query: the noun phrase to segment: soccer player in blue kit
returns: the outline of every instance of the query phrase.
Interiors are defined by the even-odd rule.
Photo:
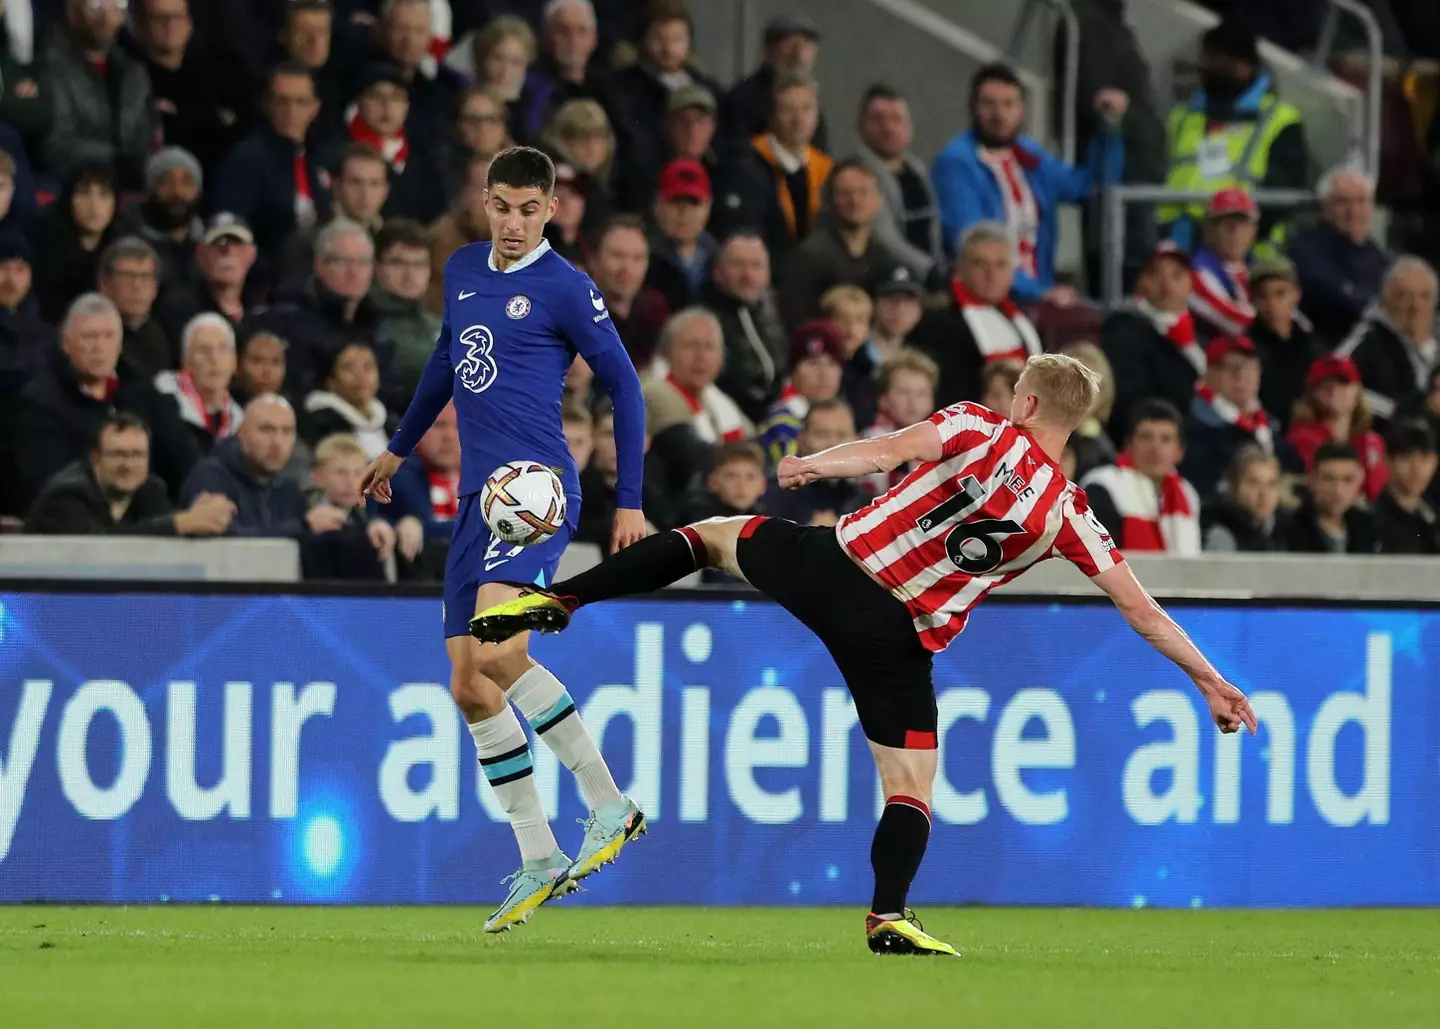
[[[581,501],[578,473],[563,436],[561,409],[564,378],[578,351],[612,397],[619,469],[612,550],[625,547],[646,535],[641,503],[645,414],[638,376],[621,342],[602,297],[589,277],[552,250],[542,230],[556,212],[554,164],[539,150],[516,146],[497,155],[490,168],[486,204],[493,242],[464,245],[448,259],[444,272],[445,307],[441,333],[408,408],[388,448],[367,470],[361,489],[385,504],[391,497],[390,479],[449,401],[454,401],[462,447],[460,502],[446,569],[442,618],[452,671],[451,691],[475,742],[480,765],[514,830],[523,861],[502,904],[485,923],[485,932],[500,932],[525,921],[543,902],[569,892],[645,829],[644,814],[618,788],[563,683],[528,655],[528,633],[496,645],[480,645],[468,632],[472,616],[510,595],[501,582],[550,583],[577,524]],[[541,544],[523,548],[495,539],[482,516],[479,494],[488,476],[503,463],[531,459],[556,470],[569,499],[565,528]],[[573,863],[560,849],[543,810],[527,739],[510,701],[574,775],[590,811],[581,848]]]

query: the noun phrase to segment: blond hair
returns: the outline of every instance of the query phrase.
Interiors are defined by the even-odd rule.
[[[1025,365],[1021,380],[1029,391],[1040,401],[1039,417],[1072,431],[1087,418],[1094,407],[1100,390],[1099,376],[1076,358],[1063,354],[1042,354],[1030,357]]]
[[[873,308],[873,303],[868,293],[858,286],[849,284],[842,284],[829,288],[819,299],[819,309],[826,318],[834,318],[842,311],[848,308],[862,308],[869,313]]]
[[[1076,359],[1096,374],[1099,380],[1099,390],[1091,416],[1103,423],[1109,423],[1116,398],[1115,384],[1112,366],[1103,350],[1095,342],[1081,341],[1066,345],[1060,352]]]
[[[608,182],[614,165],[616,152],[616,139],[612,124],[604,108],[598,101],[587,98],[578,98],[564,102],[554,113],[541,135],[544,143],[568,163],[589,173],[602,182]],[[577,137],[591,133],[603,133],[609,144],[609,154],[599,168],[586,168],[574,159],[572,144]]]
[[[333,460],[347,458],[359,458],[362,462],[367,460],[366,451],[357,437],[348,433],[338,433],[325,437],[314,449],[314,462],[317,467],[323,466]]]
[[[537,55],[537,40],[529,24],[522,18],[511,15],[500,15],[490,20],[474,38],[473,49],[477,79],[483,77],[483,65],[485,60],[500,43],[511,38],[520,41],[527,53],[527,65],[534,62]]]
[[[879,396],[888,393],[896,376],[901,373],[908,372],[923,376],[929,381],[932,391],[938,388],[940,379],[940,371],[936,362],[926,354],[914,348],[904,347],[881,366],[878,377]]]

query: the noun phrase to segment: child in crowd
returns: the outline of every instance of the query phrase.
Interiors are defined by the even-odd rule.
[[[883,364],[878,379],[878,413],[875,422],[861,434],[867,437],[898,431],[928,418],[934,412],[934,395],[939,382],[939,368],[931,358],[917,350],[905,348]],[[907,464],[898,467],[889,473],[878,472],[865,477],[863,486],[869,492],[877,496],[901,481],[913,468]]]
[[[838,331],[846,360],[842,377],[841,393],[853,412],[857,427],[862,429],[869,426],[875,417],[877,392],[876,377],[881,360],[871,342],[871,329],[874,307],[871,298],[863,289],[853,285],[841,285],[830,288],[819,300],[822,315],[833,323]]]
[[[594,419],[587,408],[573,405],[565,408],[562,413],[562,424],[568,448],[578,470],[583,471],[588,465],[595,447],[595,428]]]
[[[773,466],[785,457],[795,453],[796,444],[811,402],[836,398],[840,393],[846,357],[838,328],[829,320],[817,319],[802,324],[792,333],[789,360],[791,372],[780,398],[759,430],[759,441]]]
[[[1220,552],[1276,552],[1285,550],[1288,531],[1288,514],[1280,509],[1281,471],[1278,460],[1255,444],[1244,444],[1237,450],[1227,471],[1223,488],[1203,505],[1201,515],[1203,550]]]
[[[1015,388],[1024,367],[1020,362],[1011,360],[1002,360],[987,365],[982,374],[980,404],[1008,418],[1014,398]]]
[[[677,521],[681,524],[689,524],[712,517],[733,516],[757,513],[756,506],[765,493],[767,488],[765,456],[759,445],[752,441],[740,441],[721,445],[716,451],[712,467],[706,479],[704,491],[691,494],[678,514]]]
[[[354,435],[334,434],[322,439],[315,449],[310,508],[323,507],[333,513],[324,525],[330,526],[306,540],[303,550],[307,578],[350,579],[376,579],[384,577],[382,564],[393,552],[396,541],[395,530],[381,518],[371,519],[362,500],[360,485],[369,460],[364,447]]]

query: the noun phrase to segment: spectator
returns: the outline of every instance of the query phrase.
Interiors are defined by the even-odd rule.
[[[237,365],[234,327],[223,316],[208,312],[197,315],[184,328],[181,339],[181,367],[179,371],[163,371],[155,376],[155,386],[162,393],[174,398],[182,419],[190,429],[201,454],[209,454],[216,442],[235,434],[243,417],[241,405],[231,395],[231,384]]]
[[[1284,551],[1289,530],[1288,516],[1279,509],[1280,483],[1280,467],[1277,460],[1257,446],[1248,443],[1237,450],[1226,473],[1225,488],[1204,503],[1201,514],[1204,550],[1208,552],[1269,552]]]
[[[137,0],[130,20],[131,52],[147,73],[155,109],[159,115],[159,137],[195,156],[204,167],[212,167],[236,140],[236,129],[251,123],[254,85],[250,78],[197,35],[188,0]]]
[[[239,347],[237,370],[232,382],[231,393],[242,407],[255,397],[270,394],[281,394],[286,376],[286,342],[272,332],[256,331],[244,338]]]
[[[870,327],[873,320],[873,302],[864,290],[852,285],[841,285],[830,288],[820,299],[819,314],[836,326],[845,356],[841,395],[849,406],[854,422],[861,427],[867,427],[874,421],[878,394],[876,381],[881,362],[876,351],[870,345]]]
[[[545,5],[542,23],[543,49],[531,65],[518,100],[517,134],[533,140],[555,111],[570,100],[585,99],[597,101],[608,108],[613,107],[612,84],[602,61],[594,60],[598,42],[596,13],[590,0],[550,0]]]
[[[816,83],[805,78],[783,78],[776,82],[773,114],[766,131],[756,135],[728,163],[722,174],[724,201],[729,225],[760,228],[773,258],[787,253],[810,234],[821,207],[824,188],[834,161],[813,143],[820,116]]]
[[[28,227],[35,208],[35,188],[23,147],[18,136],[0,121],[0,231],[11,233],[20,233]]]
[[[1316,452],[1325,442],[1345,442],[1354,448],[1365,472],[1364,495],[1373,502],[1384,488],[1387,476],[1385,445],[1381,436],[1372,429],[1372,415],[1361,389],[1360,372],[1349,358],[1327,355],[1317,360],[1309,370],[1305,393],[1295,405],[1294,416],[1287,438],[1298,459],[1307,471],[1312,470]]]
[[[100,252],[112,237],[117,201],[115,178],[109,167],[99,163],[84,163],[70,170],[60,197],[31,222],[31,237],[36,259],[35,289],[43,318],[53,322],[60,319],[75,296],[95,287]]]
[[[336,433],[352,434],[362,445],[369,461],[383,453],[398,423],[398,416],[391,414],[378,398],[380,379],[374,352],[365,343],[348,343],[335,352],[322,388],[311,392],[305,399],[304,408],[307,416],[301,428],[303,437],[313,445]]]
[[[295,412],[283,397],[271,394],[255,397],[246,405],[238,434],[217,444],[212,453],[195,467],[181,489],[181,503],[190,504],[202,494],[222,494],[235,505],[235,514],[227,528],[227,535],[262,538],[287,538],[299,541],[310,532],[334,531],[344,523],[344,513],[332,508],[309,508],[297,481],[284,473],[296,446]]]
[[[637,370],[645,372],[654,357],[660,332],[670,316],[669,307],[659,292],[644,285],[649,261],[648,243],[643,221],[632,215],[617,215],[607,221],[600,230],[592,247],[587,270],[604,298],[617,332]]]
[[[651,237],[647,284],[661,294],[672,310],[698,303],[705,282],[710,278],[712,265],[719,247],[717,241],[704,229],[710,218],[712,194],[710,177],[702,164],[694,161],[676,160],[667,165],[661,173],[653,213],[657,231]]]
[[[154,306],[158,291],[160,261],[156,252],[145,240],[135,237],[122,237],[105,247],[99,262],[99,291],[115,304],[123,323],[122,355],[140,370],[152,376],[162,371],[177,368],[180,354],[174,342],[154,315]]]
[[[1380,550],[1379,532],[1374,517],[1359,505],[1364,475],[1358,455],[1348,443],[1328,442],[1319,447],[1309,477],[1309,490],[1295,514],[1287,534],[1285,549],[1295,553],[1374,554]]]
[[[504,102],[481,86],[471,86],[463,93],[457,123],[458,134],[451,146],[451,179],[463,183],[473,160],[482,159],[488,164],[501,151],[513,145],[508,124],[508,111]]]
[[[987,365],[982,376],[979,403],[993,411],[1007,416],[1013,404],[1015,390],[1024,366],[1019,361],[1005,360]]]
[[[587,196],[590,186],[589,177],[579,172],[572,166],[562,162],[555,166],[555,181],[556,213],[545,226],[544,237],[550,242],[552,249],[577,266],[583,265],[585,257],[583,230],[587,212]]]
[[[383,211],[391,195],[389,164],[371,143],[352,142],[342,148],[333,166],[333,206],[330,221],[344,220],[358,225],[375,237],[384,221]],[[276,278],[283,292],[292,292],[297,282],[302,283],[314,266],[314,239],[323,225],[297,231],[283,246]]]
[[[721,166],[715,147],[718,123],[716,95],[705,86],[693,84],[677,88],[669,93],[661,131],[659,155],[630,154],[627,175],[633,185],[629,195],[632,200],[647,200],[657,192],[656,172],[671,161],[682,160],[697,162],[705,168],[713,186],[720,182]],[[726,226],[724,212],[712,212],[711,231],[722,231]]]
[[[725,240],[716,256],[711,283],[705,291],[703,303],[721,324],[724,347],[723,370],[716,385],[738,404],[747,419],[761,420],[777,396],[783,379],[788,345],[771,290],[769,254],[762,238],[753,231],[739,231]]]
[[[247,291],[251,272],[257,260],[257,248],[249,226],[240,218],[228,212],[220,212],[213,216],[206,225],[195,254],[195,264],[198,274],[194,283],[171,292],[160,305],[159,319],[170,339],[178,339],[185,325],[197,314],[210,311],[224,315],[240,333],[248,316]]]
[[[945,261],[938,199],[924,163],[910,149],[915,135],[909,105],[902,95],[887,85],[875,84],[866,91],[859,114],[859,158],[875,176],[882,198],[882,211],[873,228],[878,241],[920,283],[943,276]]]
[[[1373,302],[1379,298],[1383,280],[1393,258],[1372,236],[1374,212],[1374,182],[1360,170],[1343,167],[1332,169],[1320,178],[1315,190],[1322,203],[1322,220],[1313,227],[1296,233],[1286,251],[1295,264],[1304,301],[1303,308],[1317,335],[1332,345],[1345,338]]]
[[[426,309],[425,300],[430,284],[430,257],[426,233],[417,222],[395,219],[385,223],[376,238],[376,275],[368,298],[378,314],[377,338],[386,342],[394,355],[390,373],[396,380],[395,393],[408,398],[413,394],[425,364],[434,350],[442,325],[442,318]]]
[[[118,0],[65,0],[66,25],[49,47],[44,58],[45,76],[53,106],[53,125],[43,144],[44,162],[54,174],[69,175],[78,167],[98,163],[108,167],[124,189],[140,189],[144,182],[143,168],[157,133],[150,83],[144,68],[115,44],[125,17],[125,4]]]
[[[391,64],[375,64],[367,68],[360,78],[355,99],[344,115],[346,136],[351,143],[371,146],[382,156],[388,169],[389,192],[384,204],[384,216],[413,218],[428,224],[444,212],[451,192],[443,159],[426,134],[406,130],[410,107],[409,85],[401,69]],[[415,10],[413,0],[402,0],[402,5]],[[363,216],[369,212],[356,211]]]
[[[1272,259],[1257,261],[1250,271],[1250,287],[1257,314],[1248,334],[1262,358],[1262,407],[1276,413],[1282,427],[1288,429],[1296,402],[1305,391],[1307,375],[1311,366],[1321,355],[1324,349],[1299,308],[1301,297],[1295,265],[1287,258],[1280,256]]]
[[[1413,405],[1424,395],[1430,370],[1440,364],[1440,346],[1436,339],[1437,278],[1433,268],[1417,257],[1401,257],[1387,271],[1378,302],[1370,308],[1335,354],[1352,359],[1358,367],[1370,406],[1377,419],[1388,421],[1402,408]]]
[[[146,374],[121,358],[122,322],[113,302],[96,293],[85,293],[73,302],[60,328],[60,348],[44,368],[37,372],[22,392],[18,406],[18,464],[23,484],[33,493],[67,464],[84,459],[92,448],[102,422],[115,411],[132,412],[150,427],[155,468],[172,491],[182,482],[200,456],[191,435],[185,430],[172,400],[157,393]]]
[[[681,493],[709,467],[715,446],[747,439],[753,435],[753,426],[732,399],[714,385],[723,361],[724,352],[719,321],[707,310],[697,307],[684,309],[670,318],[661,334],[659,350],[669,366],[665,379],[653,379],[644,386],[648,429],[657,463],[657,472],[668,494]]]
[[[703,75],[692,63],[694,24],[683,0],[652,0],[644,15],[639,38],[639,58],[632,66],[618,73],[615,78],[615,103],[620,115],[619,131],[639,163],[660,164],[664,148],[662,133],[671,99],[678,90],[700,87],[713,96],[720,92],[719,84]]]
[[[1275,454],[1284,466],[1292,455],[1287,444],[1275,436],[1276,422],[1260,405],[1261,365],[1254,345],[1245,337],[1217,337],[1206,347],[1206,373],[1196,386],[1185,427],[1187,447],[1180,472],[1206,496],[1216,489],[1236,450],[1244,443],[1253,442],[1267,453]]]
[[[804,420],[812,404],[839,397],[845,363],[844,346],[837,327],[828,320],[818,319],[801,324],[791,335],[789,361],[790,375],[779,398],[758,430],[758,439],[772,465],[777,465],[784,457],[795,453]]]
[[[1232,17],[1205,33],[1201,40],[1200,61],[1201,89],[1170,111],[1167,128],[1167,187],[1213,194],[1229,186],[1298,189],[1308,186],[1306,142],[1299,109],[1278,97],[1272,77],[1261,65],[1256,34],[1240,19]],[[1182,248],[1190,249],[1205,208],[1202,204],[1161,206],[1156,213],[1163,231]]]
[[[135,535],[207,537],[224,534],[234,513],[234,505],[224,496],[200,493],[185,511],[174,511],[164,483],[149,470],[150,430],[144,421],[132,414],[121,412],[105,417],[88,456],[65,467],[46,483],[26,518],[25,532],[35,534],[70,535]]]
[[[874,174],[856,158],[836,163],[825,186],[825,201],[814,231],[798,245],[790,256],[782,280],[781,313],[787,325],[792,326],[819,315],[820,297],[834,286],[845,284],[868,290],[885,278],[895,258],[877,239],[872,229],[881,215],[881,197]]]
[[[765,457],[759,445],[748,439],[721,444],[715,451],[711,468],[706,477],[703,489],[693,491],[682,503],[677,514],[677,521],[682,525],[717,517],[731,517],[757,513],[757,506],[766,493]]]
[[[1070,438],[1070,443],[1075,460],[1076,482],[1098,467],[1113,463],[1118,455],[1107,428],[1111,421],[1116,398],[1115,376],[1110,363],[1103,350],[1095,343],[1083,341],[1065,346],[1062,352],[1078,360],[1098,376],[1100,386],[1095,405],[1088,418],[1075,429]]]
[[[613,209],[615,197],[616,141],[610,121],[602,105],[592,100],[571,100],[559,108],[542,134],[543,145],[554,155],[588,177],[591,185],[586,197],[593,218],[601,218]]]
[[[1094,469],[1082,481],[1092,511],[1109,530],[1118,545],[1130,551],[1164,552],[1173,556],[1196,557],[1201,553],[1200,500],[1195,488],[1177,469],[1185,454],[1184,423],[1179,410],[1165,400],[1143,402],[1134,409],[1132,429],[1115,464]]]
[[[313,512],[312,534],[302,544],[302,563],[306,579],[348,579],[371,580],[385,578],[383,563],[394,553],[397,533],[387,521],[370,518],[361,493],[361,485],[368,461],[365,450],[355,437],[340,433],[326,437],[315,447],[315,464],[312,475],[314,486],[307,499],[307,518]],[[327,528],[338,516],[338,524],[333,528]]]
[[[1244,335],[1255,318],[1255,309],[1251,302],[1247,263],[1255,239],[1258,222],[1258,210],[1252,198],[1241,187],[1226,187],[1211,197],[1203,230],[1203,243],[1193,257],[1190,305],[1201,335]]]
[[[863,479],[819,479],[796,489],[783,490],[774,487],[764,505],[767,513],[803,524],[834,527],[840,517],[858,510],[872,499],[863,487]],[[815,402],[807,412],[797,444],[797,454],[811,455],[858,439],[853,413],[842,398]]]
[[[886,360],[880,369],[878,381],[877,419],[862,434],[868,438],[901,430],[928,418],[935,409],[934,395],[941,375],[935,362],[918,350],[905,348]],[[872,496],[879,495],[898,485],[918,466],[919,462],[907,462],[888,472],[877,472],[865,477],[864,487]]]
[[[1073,167],[1045,152],[1037,141],[1020,134],[1026,115],[1026,100],[1021,82],[1009,65],[993,64],[982,67],[972,79],[970,98],[973,127],[951,141],[935,159],[931,175],[938,201],[945,247],[955,246],[968,229],[979,222],[997,222],[1007,228],[1018,249],[1013,294],[1017,301],[1031,304],[1043,298],[1069,304],[1076,298],[1073,287],[1056,285],[1054,270],[1059,204],[1087,200],[1098,187],[1119,182],[1123,176],[1124,146],[1118,127],[1130,100],[1122,90],[1102,89],[1094,97],[1095,108],[1103,117],[1107,129],[1094,137],[1084,166]]]
[[[337,115],[344,101],[346,69],[342,65],[342,58],[335,53],[331,42],[334,32],[334,11],[330,0],[290,0],[285,5],[284,24],[280,32],[282,60],[310,71],[323,110],[333,119]]]
[[[211,211],[232,213],[252,227],[256,244],[268,255],[298,229],[308,229],[328,217],[330,209],[329,176],[308,138],[321,106],[310,70],[301,64],[282,63],[269,72],[263,104],[264,123],[239,143],[221,161],[207,202]]]
[[[461,247],[471,243],[484,242],[491,238],[485,204],[490,158],[477,155],[471,158],[462,185],[450,210],[428,228],[431,271],[426,303],[432,314],[442,314],[444,309],[444,268],[451,255]]]
[[[1007,229],[997,222],[979,222],[970,226],[961,239],[951,286],[952,304],[926,312],[908,342],[929,355],[941,369],[941,383],[936,402],[942,407],[979,398],[983,369],[990,363],[1008,359],[1022,362],[1043,350],[1032,323],[1010,299],[1016,266],[1014,245]]]
[[[743,151],[757,135],[765,132],[772,125],[779,84],[786,80],[808,80],[813,76],[819,53],[820,34],[813,22],[802,16],[780,16],[767,24],[764,34],[764,50],[762,64],[754,74],[736,84],[725,96],[721,106],[722,131],[729,151]],[[819,151],[825,151],[827,134],[825,123],[817,108],[811,141]]]
[[[24,385],[33,373],[50,359],[55,340],[55,330],[40,317],[38,302],[31,289],[33,278],[33,254],[27,241],[19,235],[0,234],[0,407],[10,408],[13,397]],[[9,420],[0,414],[0,427]],[[5,438],[4,430],[0,428],[0,440]]]
[[[458,514],[461,465],[461,449],[457,417],[452,403],[446,406],[419,442],[412,457],[406,460],[393,479],[392,501],[387,513],[394,519],[397,540],[396,549],[402,561],[420,565],[420,577],[434,579],[443,577],[444,558]]]
[[[562,410],[572,406],[578,406],[593,410],[595,402],[593,387],[594,383],[594,371],[584,359],[577,354],[567,370],[562,396]]]
[[[905,265],[897,265],[891,269],[890,276],[877,284],[874,293],[874,318],[871,335],[872,345],[881,361],[887,360],[899,353],[924,314],[924,289]]]
[[[1135,300],[1108,315],[1102,325],[1100,344],[1115,373],[1116,400],[1109,424],[1112,438],[1123,438],[1129,427],[1133,407],[1147,398],[1165,399],[1181,410],[1188,409],[1197,377],[1205,372],[1205,354],[1196,340],[1193,317],[1188,309],[1191,280],[1190,257],[1168,240],[1157,245],[1147,257],[1139,278]]]
[[[474,82],[507,104],[509,124],[521,142],[529,141],[521,131],[525,121],[520,102],[529,66],[535,60],[537,46],[533,31],[524,20],[510,15],[501,15],[492,19],[474,37],[470,53],[466,55],[463,47],[456,47],[447,63],[464,73],[463,57],[468,56],[473,62]]]
[[[1414,417],[1427,423],[1430,427],[1433,435],[1440,440],[1440,364],[1430,373],[1428,390],[1423,404],[1418,405]],[[1429,495],[1431,505],[1440,508],[1440,478],[1431,484]]]
[[[0,35],[0,82],[4,83],[0,96],[0,125],[10,126],[23,141],[24,150],[38,154],[52,125],[53,115],[51,90],[38,61],[35,45],[38,34],[31,4],[22,0],[11,0],[7,6],[12,9],[4,15],[4,28]]]
[[[177,147],[168,147],[151,156],[145,167],[146,194],[143,199],[116,218],[116,235],[137,236],[155,249],[159,263],[159,283],[163,289],[174,289],[189,280],[195,247],[203,233],[203,223],[198,215],[204,174],[194,155]]]
[[[582,406],[573,406],[562,409],[562,426],[568,449],[577,469],[584,469],[590,461],[594,447],[594,419],[588,407]]]
[[[386,0],[381,6],[377,31],[380,47],[379,60],[398,69],[402,85],[408,96],[408,124],[417,137],[433,139],[438,131],[454,117],[463,84],[461,77],[452,69],[437,62],[432,52],[433,35],[429,0]]]
[[[317,236],[315,265],[309,280],[297,298],[281,303],[256,321],[292,343],[293,348],[287,355],[289,388],[297,395],[307,394],[321,376],[328,374],[341,348],[350,343],[360,343],[372,348],[380,368],[388,372],[392,355],[389,345],[381,346],[376,341],[378,314],[368,296],[374,275],[374,243],[364,228],[338,220],[326,226]],[[385,397],[392,398],[399,390],[394,382],[386,382]]]
[[[1420,421],[1401,421],[1392,427],[1388,445],[1388,483],[1381,495],[1374,500],[1373,513],[1379,536],[1381,552],[1395,554],[1440,555],[1440,521],[1425,495],[1436,477],[1437,463],[1436,440],[1427,424]]]

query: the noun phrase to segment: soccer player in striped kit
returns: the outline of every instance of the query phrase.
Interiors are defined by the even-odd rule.
[[[904,905],[931,829],[929,804],[937,763],[937,714],[932,678],[932,657],[963,631],[970,610],[991,591],[1045,558],[1061,557],[1075,564],[1109,595],[1133,629],[1192,678],[1222,733],[1257,728],[1245,695],[1225,680],[1138,582],[1079,488],[1064,477],[1059,463],[1067,438],[1093,408],[1099,381],[1083,364],[1065,355],[1032,356],[1017,386],[1009,419],[976,404],[958,403],[905,430],[846,444],[806,457],[786,457],[779,467],[780,484],[791,489],[819,479],[856,477],[919,462],[899,484],[831,529],[760,517],[717,518],[649,538],[596,567],[545,590],[525,589],[475,617],[470,630],[480,640],[500,640],[527,629],[562,630],[577,607],[621,595],[650,592],[709,565],[742,577],[793,614],[825,643],[854,699],[860,723],[876,761],[887,801],[871,846],[875,890],[866,924],[868,946],[877,953],[957,955],[953,947],[925,933]]]

